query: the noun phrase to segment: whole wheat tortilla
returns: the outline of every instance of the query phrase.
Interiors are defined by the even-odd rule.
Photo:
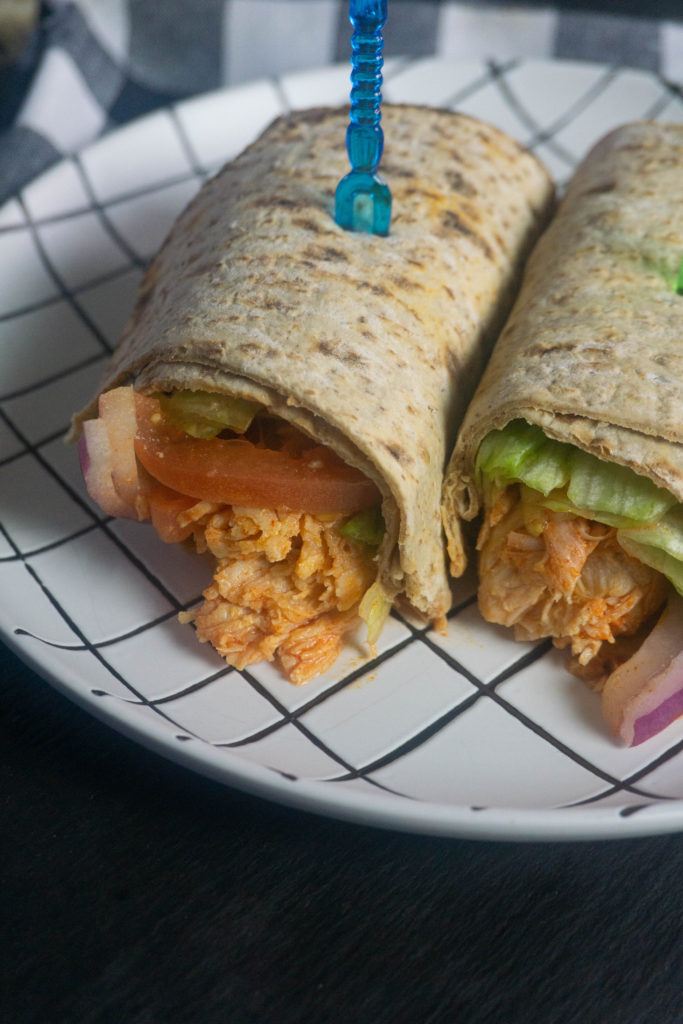
[[[466,563],[459,520],[475,518],[481,502],[474,471],[476,453],[485,435],[519,417],[542,428],[549,437],[571,443],[604,459],[631,467],[683,501],[683,297],[675,292],[676,279],[683,255],[683,125],[639,121],[614,130],[594,147],[573,177],[553,221],[533,251],[525,271],[522,288],[464,420],[444,481],[444,520],[453,575],[460,575]]]
[[[428,108],[386,105],[383,118],[386,142],[382,171],[393,193],[393,220],[388,238],[345,232],[336,225],[332,211],[335,185],[348,170],[344,141],[349,111],[323,108],[285,115],[203,187],[179,218],[142,281],[138,302],[100,387],[102,391],[132,380],[142,392],[185,388],[217,391],[257,400],[364,471],[380,487],[387,530],[379,555],[379,579],[391,597],[403,592],[416,609],[432,619],[444,613],[451,604],[440,514],[440,489],[446,456],[495,334],[511,302],[523,259],[545,220],[554,190],[543,166],[504,133],[467,116]],[[93,402],[79,419],[96,414]]]

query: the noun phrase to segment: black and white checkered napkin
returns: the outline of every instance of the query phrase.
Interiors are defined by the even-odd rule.
[[[17,112],[0,136],[0,204],[47,167],[119,124],[180,98],[224,86],[348,60],[350,32],[347,0],[112,0],[49,0],[43,3],[40,24],[23,62],[32,66],[15,80],[26,94],[10,97]],[[432,54],[453,59],[479,57],[502,60],[514,57],[555,57],[597,61],[648,69],[675,83],[683,83],[683,22],[555,9],[551,6],[441,0],[391,0],[385,35],[385,56],[419,57]]]

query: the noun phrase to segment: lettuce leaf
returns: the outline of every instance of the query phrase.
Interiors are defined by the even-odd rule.
[[[477,469],[497,483],[515,481],[524,483],[545,495],[566,485],[569,481],[572,447],[547,438],[539,427],[520,420],[514,420],[503,429],[490,432],[483,440],[477,456]]]
[[[618,541],[627,553],[663,573],[683,595],[683,508],[670,493],[627,467],[606,462],[569,444],[546,438],[541,429],[516,419],[500,430],[490,432],[480,446],[476,466],[488,486],[503,486],[509,483],[520,483],[538,493],[537,504],[552,510],[583,516],[616,528]],[[529,519],[534,520],[534,500],[523,492],[523,498],[529,506]]]
[[[379,547],[385,532],[385,525],[381,510],[381,504],[362,510],[355,514],[340,527],[339,532],[344,536],[373,548]]]
[[[678,592],[683,596],[683,506],[677,505],[656,524],[617,530],[617,539],[621,545],[629,554],[662,573],[671,581]]]
[[[547,507],[583,514],[609,525],[648,524],[657,522],[676,502],[669,492],[624,466],[606,462],[567,443],[556,441],[546,437],[540,427],[515,419],[503,429],[490,432],[481,444],[476,461],[477,470],[498,485],[515,482],[523,483],[549,498]]]
[[[676,502],[669,492],[656,486],[650,479],[639,475],[627,467],[605,462],[590,454],[576,449],[572,457],[571,476],[567,490],[567,497],[576,507],[588,510],[592,513],[607,513],[614,516],[625,516],[639,523],[656,523]]]

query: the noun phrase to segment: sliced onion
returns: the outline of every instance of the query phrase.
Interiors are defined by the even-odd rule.
[[[112,474],[112,449],[106,425],[99,419],[85,421],[78,446],[80,463],[88,493],[105,513],[112,516],[127,518],[137,518],[135,508],[123,500],[114,486]]]
[[[111,451],[111,474],[114,488],[126,506],[133,510],[132,518],[145,519],[149,514],[149,508],[135,453],[134,442],[137,428],[135,395],[132,386],[116,388],[101,395],[99,401],[99,419],[105,424],[109,436]]]
[[[132,387],[120,387],[100,395],[98,407],[99,417],[84,422],[79,445],[80,464],[88,492],[106,514],[118,517],[140,520],[149,518],[148,492],[151,483],[146,472],[138,463],[135,454],[135,438],[137,427],[135,394]]]
[[[605,683],[602,695],[603,714],[615,737],[622,739],[628,746],[635,746],[657,734],[683,713],[683,598],[675,593],[669,600],[655,627],[635,654],[612,673]]]
[[[369,645],[374,645],[379,638],[392,607],[392,602],[380,584],[376,581],[368,589],[361,600],[358,609],[360,617],[364,620],[367,626],[367,641]]]

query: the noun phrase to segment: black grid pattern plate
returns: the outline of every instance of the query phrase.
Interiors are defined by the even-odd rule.
[[[205,178],[256,136],[274,116],[286,109],[347,100],[348,68],[344,65],[212,93],[152,114],[105,136],[36,180],[0,210],[0,564],[0,626],[4,639],[54,685],[103,720],[159,752],[222,782],[311,810],[388,827],[481,838],[588,838],[654,833],[683,828],[683,720],[633,751],[614,745],[602,723],[598,700],[563,670],[562,658],[547,645],[517,645],[506,632],[483,623],[477,611],[472,577],[457,583],[455,605],[443,635],[394,615],[384,631],[375,660],[367,660],[360,635],[348,644],[334,668],[305,688],[292,687],[267,663],[239,672],[229,668],[177,621],[177,612],[196,602],[210,572],[202,559],[156,540],[151,527],[105,518],[85,494],[74,450],[62,443],[70,415],[92,392],[130,309],[141,271],[171,223]],[[596,138],[623,121],[645,117],[683,121],[681,92],[651,74],[593,64],[547,61],[459,62],[431,59],[387,62],[384,94],[387,99],[450,106],[494,122],[540,154],[561,184]]]

